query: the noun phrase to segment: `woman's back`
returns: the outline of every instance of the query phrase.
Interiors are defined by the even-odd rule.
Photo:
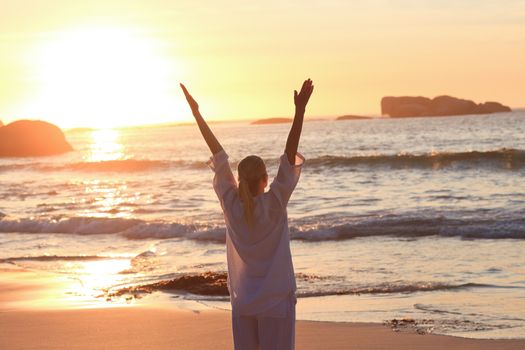
[[[232,307],[234,314],[253,315],[265,312],[284,300],[296,289],[293,267],[289,243],[289,232],[286,206],[299,178],[304,158],[299,155],[296,159],[296,165],[291,166],[286,155],[281,156],[278,173],[271,185],[269,191],[254,197],[253,214],[253,222],[250,226],[245,218],[244,207],[238,194],[237,184],[227,161],[227,156],[223,150],[211,158],[210,165],[215,172],[214,182],[214,188],[219,198],[224,214],[227,232],[228,287],[231,295]]]

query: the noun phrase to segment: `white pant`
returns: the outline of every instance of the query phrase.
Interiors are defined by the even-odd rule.
[[[251,316],[241,315],[232,317],[232,322],[234,345],[234,350],[293,350],[295,345],[295,311],[296,301],[295,296],[284,301],[287,305],[287,311],[284,317],[267,316],[263,314]]]

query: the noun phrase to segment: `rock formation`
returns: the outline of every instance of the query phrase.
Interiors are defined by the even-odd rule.
[[[511,112],[510,108],[497,102],[488,102],[477,104],[470,100],[461,99],[445,95],[431,99],[424,97],[413,97],[409,96],[397,97],[388,96],[382,98],[381,103],[382,115],[388,115],[395,118],[402,117],[425,116],[444,116],[474,114],[486,114],[502,112]]]
[[[57,126],[43,121],[23,120],[19,120],[4,126],[0,127],[0,157],[16,157],[43,156],[59,154],[67,152],[72,150],[71,145],[67,142],[63,133]]]
[[[257,120],[251,123],[251,124],[255,125],[266,124],[288,123],[292,123],[290,122],[294,121],[290,118],[266,118],[268,119],[263,119]]]
[[[372,118],[368,116],[350,115],[343,115],[345,116],[340,116],[335,119],[338,120],[357,120],[370,119]]]

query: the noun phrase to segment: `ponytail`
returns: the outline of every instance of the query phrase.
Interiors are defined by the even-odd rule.
[[[254,202],[253,198],[257,193],[257,189],[260,182],[266,176],[266,168],[264,162],[260,157],[251,155],[243,159],[238,166],[238,173],[239,181],[238,194],[244,209],[244,217],[249,228],[253,228],[255,222],[254,217]]]
[[[250,190],[250,187],[247,180],[243,178],[240,178],[239,187],[239,196],[243,205],[244,209],[244,216],[247,223],[249,227],[253,227],[254,223],[253,212],[253,196]]]

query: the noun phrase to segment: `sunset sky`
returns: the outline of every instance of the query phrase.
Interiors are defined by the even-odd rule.
[[[447,94],[480,102],[494,100],[515,108],[525,106],[525,1],[456,0],[282,1],[245,1],[101,0],[81,1],[59,0],[0,0],[0,120],[5,123],[17,119],[43,119],[64,127],[106,127],[184,121],[191,117],[177,83],[184,82],[200,104],[203,115],[210,120],[291,116],[293,112],[293,91],[306,78],[313,78],[316,88],[309,109],[309,116],[335,116],[345,114],[380,114],[380,97],[387,95],[416,95],[433,96]]]

